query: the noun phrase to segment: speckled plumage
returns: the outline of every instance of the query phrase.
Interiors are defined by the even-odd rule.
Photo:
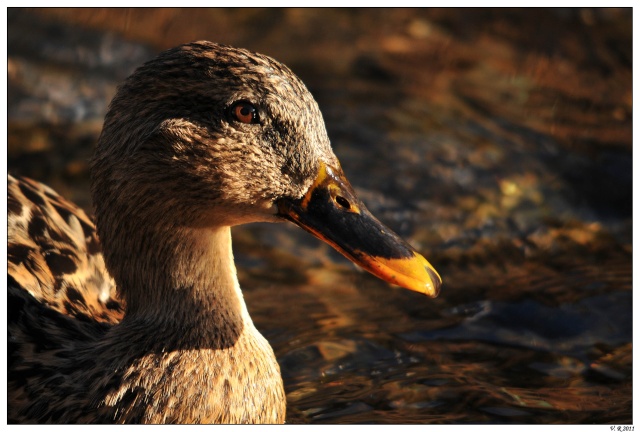
[[[8,418],[10,422],[199,423],[282,423],[285,415],[285,397],[278,365],[270,346],[252,324],[238,286],[231,250],[230,226],[246,222],[275,220],[275,200],[285,197],[300,198],[312,183],[321,161],[337,167],[317,104],[299,79],[288,68],[265,56],[208,42],[198,42],[171,49],[138,69],[120,88],[110,106],[92,165],[92,191],[100,246],[91,220],[80,210],[37,181],[9,178],[9,315]],[[229,121],[228,106],[239,99],[253,102],[260,112],[260,127]]]

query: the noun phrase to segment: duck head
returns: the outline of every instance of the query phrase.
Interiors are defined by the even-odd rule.
[[[119,89],[110,106],[92,165],[92,187],[98,229],[108,266],[112,255],[127,249],[127,233],[135,230],[150,233],[192,227],[202,228],[228,226],[251,222],[289,220],[331,245],[355,263],[386,281],[431,296],[438,295],[441,278],[426,259],[371,215],[350,186],[331,147],[319,108],[304,84],[285,66],[266,56],[209,42],[196,42],[171,49],[138,69]],[[112,238],[117,231],[123,233],[116,243]]]

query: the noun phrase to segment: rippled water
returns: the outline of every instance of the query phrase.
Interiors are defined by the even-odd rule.
[[[629,10],[340,10],[187,10],[10,10],[8,27],[9,75],[9,169],[49,183],[88,209],[87,162],[114,86],[136,66],[159,50],[185,41],[205,38],[266,52],[294,68],[319,101],[335,151],[348,177],[372,212],[422,251],[444,277],[443,291],[437,300],[391,287],[355,269],[333,250],[292,226],[258,224],[234,229],[234,248],[241,281],[252,317],[274,348],[281,366],[289,401],[288,423],[632,423],[631,114],[631,14]]]
[[[267,279],[272,273],[267,268],[241,272],[241,279],[252,314],[275,348],[283,370],[290,403],[289,422],[487,423],[588,423],[619,422],[631,412],[631,277],[626,259],[599,262],[606,270],[575,266],[553,269],[544,266],[508,267],[492,278],[482,277],[482,268],[448,286],[452,293],[432,302],[410,292],[391,289],[365,275],[354,275],[352,269],[316,266],[304,272],[295,272],[306,265],[280,255],[280,260],[292,263],[276,281]],[[290,283],[292,273],[297,281]]]

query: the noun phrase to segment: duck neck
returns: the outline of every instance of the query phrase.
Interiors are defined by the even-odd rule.
[[[165,328],[172,327],[178,330],[182,340],[188,340],[188,334],[207,339],[207,335],[218,339],[223,335],[230,338],[229,343],[239,336],[245,326],[253,326],[245,305],[238,283],[231,245],[230,227],[204,228],[189,228],[160,231],[146,232],[142,238],[138,237],[138,251],[127,257],[132,261],[124,263],[129,272],[123,272],[121,291],[127,304],[125,322],[140,321]]]

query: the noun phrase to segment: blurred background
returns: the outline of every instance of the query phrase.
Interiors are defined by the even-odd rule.
[[[109,102],[119,82],[162,50],[189,41],[205,39],[251,49],[281,60],[303,79],[320,104],[334,148],[350,181],[372,212],[422,252],[443,276],[442,294],[435,300],[390,286],[358,270],[333,250],[293,226],[258,224],[234,228],[234,248],[241,283],[253,320],[273,346],[281,366],[288,398],[289,423],[632,423],[632,9],[40,9],[8,9],[8,170],[47,183],[91,213],[87,166]]]

